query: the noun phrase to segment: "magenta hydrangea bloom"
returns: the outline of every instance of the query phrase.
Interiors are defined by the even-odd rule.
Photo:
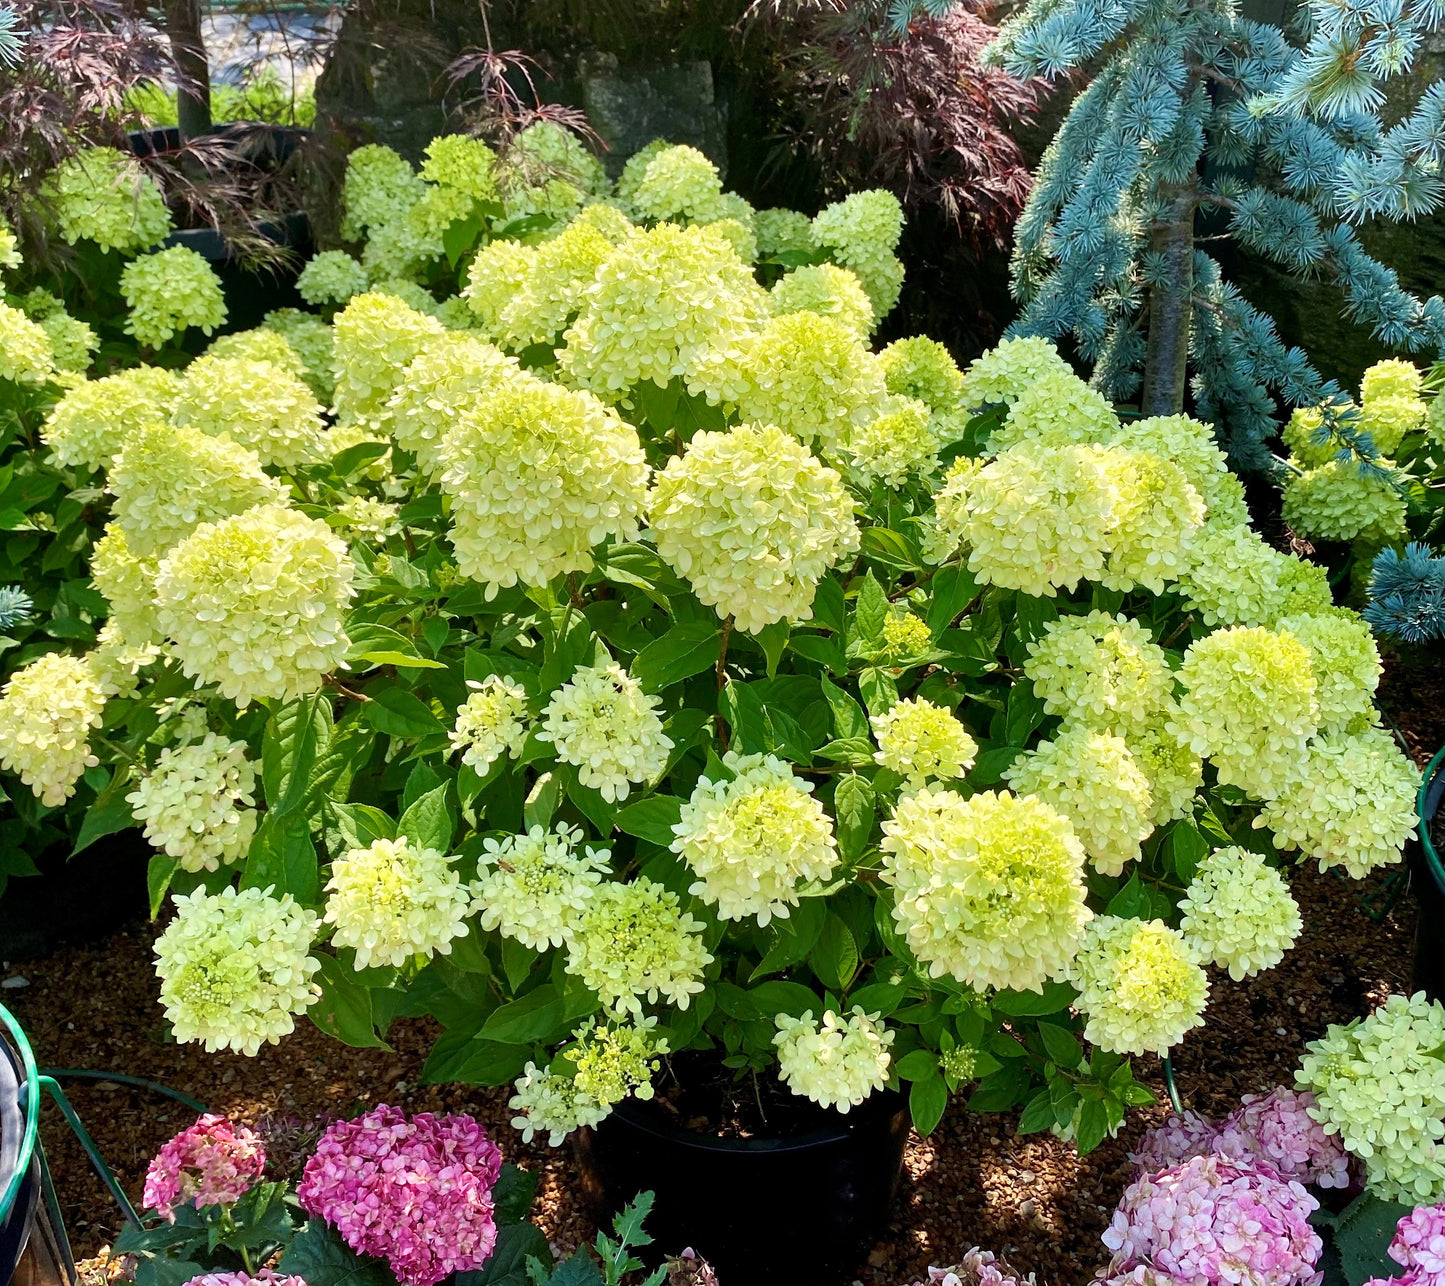
[[[1419,1206],[1398,1222],[1396,1234],[1389,1248],[1389,1255],[1404,1267],[1417,1270],[1435,1283],[1445,1281],[1445,1202],[1432,1206]]]
[[[261,1178],[265,1164],[265,1153],[259,1137],[251,1130],[216,1114],[206,1114],[166,1143],[149,1165],[143,1191],[143,1204],[173,1223],[177,1205],[193,1204],[198,1208],[213,1205],[228,1205],[242,1198]]]
[[[1299,1093],[1286,1087],[1278,1087],[1265,1096],[1244,1095],[1240,1107],[1222,1123],[1213,1149],[1238,1161],[1266,1164],[1282,1177],[1326,1188],[1347,1188],[1351,1182],[1350,1158],[1337,1135],[1329,1135],[1306,1111],[1316,1103],[1313,1093]]]
[[[306,1165],[297,1195],[304,1210],[329,1222],[356,1253],[386,1259],[395,1276],[407,1286],[432,1286],[451,1273],[479,1269],[492,1254],[496,1238],[492,1192],[500,1174],[501,1154],[472,1116],[421,1113],[410,1119],[398,1108],[382,1105],[360,1117],[329,1126]]]
[[[268,1269],[263,1269],[253,1275],[242,1272],[205,1274],[192,1279],[184,1286],[307,1286],[305,1280],[298,1276],[282,1276]]]
[[[1187,1109],[1180,1114],[1171,1115],[1159,1126],[1145,1133],[1128,1159],[1133,1163],[1139,1176],[1154,1174],[1172,1167],[1189,1158],[1212,1152],[1220,1128],[1200,1113]]]
[[[1193,1157],[1163,1172],[1137,1180],[1126,1191],[1102,1240],[1114,1256],[1099,1276],[1106,1281],[1130,1281],[1143,1286],[1163,1278],[1180,1286],[1319,1286],[1324,1275],[1316,1269],[1323,1245],[1307,1218],[1319,1205],[1300,1183],[1283,1179],[1268,1169],[1244,1165],[1217,1154]]]

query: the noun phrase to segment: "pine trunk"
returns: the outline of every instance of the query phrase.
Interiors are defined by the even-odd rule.
[[[212,130],[209,64],[200,25],[199,0],[165,0],[164,10],[167,30],[177,74],[178,123],[183,143],[207,134]]]
[[[1178,414],[1183,411],[1190,340],[1190,318],[1193,287],[1193,227],[1195,200],[1192,188],[1178,190],[1167,206],[1169,221],[1154,231],[1151,248],[1163,261],[1159,282],[1150,288],[1144,379],[1141,409],[1145,416]]]

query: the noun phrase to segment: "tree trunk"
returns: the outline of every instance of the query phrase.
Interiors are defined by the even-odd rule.
[[[1183,411],[1190,340],[1190,318],[1193,287],[1193,228],[1195,197],[1192,188],[1178,190],[1166,207],[1170,221],[1154,230],[1151,249],[1163,259],[1160,281],[1150,287],[1148,329],[1141,410],[1145,416],[1178,414]]]
[[[177,73],[178,123],[183,144],[212,130],[209,63],[201,31],[199,0],[165,0],[164,9],[167,32]]]

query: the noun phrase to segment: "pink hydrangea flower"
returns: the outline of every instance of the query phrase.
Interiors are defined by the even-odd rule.
[[[256,1133],[219,1115],[207,1114],[166,1143],[148,1166],[143,1195],[144,1205],[174,1223],[175,1206],[193,1203],[198,1208],[213,1205],[229,1205],[240,1199],[260,1180],[265,1164],[265,1152]]]
[[[927,1281],[911,1283],[911,1286],[1034,1286],[1034,1275],[1021,1276],[991,1252],[975,1247],[966,1253],[960,1263],[949,1267],[929,1267]]]
[[[1326,1188],[1347,1188],[1350,1183],[1350,1158],[1337,1135],[1327,1135],[1322,1126],[1308,1115],[1307,1109],[1315,1104],[1314,1094],[1278,1087],[1265,1096],[1244,1095],[1240,1108],[1224,1120],[1213,1149],[1240,1162],[1265,1163],[1282,1177]]]
[[[1182,1114],[1171,1115],[1159,1126],[1145,1133],[1128,1159],[1135,1165],[1139,1176],[1154,1174],[1172,1167],[1189,1158],[1206,1154],[1212,1151],[1220,1129],[1206,1117],[1187,1108]]]
[[[385,1259],[399,1280],[409,1286],[432,1286],[451,1273],[479,1269],[491,1255],[497,1237],[491,1194],[500,1174],[501,1154],[471,1116],[421,1113],[410,1119],[398,1108],[382,1105],[355,1120],[338,1122],[327,1129],[306,1165],[297,1195],[304,1210],[331,1223],[354,1252]]]
[[[268,1269],[263,1269],[253,1275],[242,1272],[206,1274],[191,1279],[185,1286],[307,1286],[305,1280],[298,1276],[281,1276]]]
[[[1389,1247],[1389,1255],[1404,1267],[1419,1270],[1432,1284],[1445,1282],[1445,1202],[1432,1206],[1419,1206],[1398,1222],[1396,1234]]]
[[[1182,1286],[1319,1286],[1324,1275],[1316,1269],[1323,1245],[1307,1218],[1319,1205],[1300,1183],[1216,1154],[1193,1157],[1159,1174],[1139,1179],[1128,1188],[1102,1240],[1114,1256],[1098,1277],[1114,1283],[1125,1279],[1142,1286],[1162,1278]]]

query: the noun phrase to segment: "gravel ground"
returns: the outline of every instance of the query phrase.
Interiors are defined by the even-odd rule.
[[[240,1120],[349,1113],[385,1101],[417,1109],[472,1112],[492,1131],[508,1158],[542,1173],[537,1219],[556,1248],[569,1249],[591,1233],[566,1179],[569,1153],[522,1145],[508,1123],[507,1091],[413,1084],[434,1029],[425,1021],[401,1021],[391,1031],[395,1052],[346,1049],[304,1022],[295,1034],[253,1059],[174,1045],[166,1039],[151,967],[152,926],[138,922],[97,945],[67,949],[45,960],[0,969],[0,976],[27,980],[0,993],[28,1030],[42,1064],[114,1070],[154,1078]],[[894,1286],[921,1278],[927,1264],[947,1262],[974,1244],[1002,1251],[1020,1269],[1060,1285],[1085,1283],[1102,1260],[1099,1237],[1128,1177],[1126,1154],[1140,1133],[1166,1115],[1163,1106],[1133,1112],[1123,1134],[1085,1159],[1049,1136],[1015,1137],[1013,1117],[970,1114],[954,1106],[930,1139],[912,1139],[905,1161],[905,1180],[889,1231],[857,1275],[862,1286]],[[1243,985],[1215,973],[1206,1024],[1175,1051],[1176,1075],[1186,1105],[1220,1115],[1246,1094],[1289,1080],[1304,1043],[1408,986],[1416,909],[1407,896],[1377,923],[1361,903],[1388,901],[1388,874],[1357,885],[1305,866],[1293,878],[1306,925],[1301,940],[1281,966]],[[130,1192],[138,1196],[145,1165],[158,1146],[192,1119],[186,1108],[128,1088],[72,1081],[67,1087],[83,1120]],[[99,1256],[117,1230],[118,1213],[53,1107],[41,1126],[77,1255]],[[1384,689],[1421,763],[1443,738],[1438,662],[1426,673],[1391,672]],[[1135,1070],[1165,1100],[1158,1061],[1143,1058]]]

